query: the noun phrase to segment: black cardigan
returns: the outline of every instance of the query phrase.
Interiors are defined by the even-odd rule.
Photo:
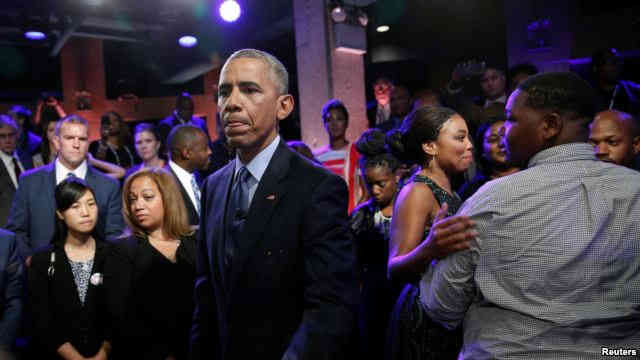
[[[33,356],[40,358],[55,358],[59,347],[69,341],[81,355],[89,357],[95,355],[104,341],[111,337],[106,318],[106,310],[103,284],[90,280],[85,298],[84,306],[80,301],[70,264],[62,246],[50,245],[34,253],[28,272],[28,304],[33,323],[31,351]],[[94,280],[100,278],[103,273],[105,259],[110,250],[111,244],[97,240],[92,273]],[[53,262],[53,272],[49,271],[52,251],[55,253],[55,262]]]

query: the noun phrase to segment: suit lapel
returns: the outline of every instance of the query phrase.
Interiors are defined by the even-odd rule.
[[[257,241],[262,237],[264,230],[274,211],[278,203],[286,194],[286,189],[282,181],[288,173],[292,154],[285,143],[281,141],[269,163],[268,167],[263,175],[251,202],[247,219],[237,244],[237,249],[234,256],[231,274],[231,292],[237,283],[239,276],[242,272],[247,259]]]
[[[0,181],[6,183],[6,187],[10,185],[12,188],[13,186],[14,192],[16,188],[11,178],[4,162],[0,160]]]
[[[207,221],[206,227],[210,229],[207,233],[208,235],[206,239],[209,252],[210,265],[211,273],[215,276],[217,276],[223,289],[226,282],[226,273],[224,263],[225,245],[226,237],[225,211],[231,187],[235,162],[232,161],[223,168],[219,176],[220,180],[211,193],[207,194],[208,197],[205,202],[207,214],[212,214],[207,220],[211,219],[211,222]],[[205,224],[201,224],[201,231],[204,231]]]
[[[51,221],[51,230],[55,229],[55,212],[56,208],[55,195],[56,182],[55,161],[45,166],[44,171],[44,183],[41,189],[32,189],[38,192],[42,192],[43,196],[42,201],[46,203],[41,204],[43,209],[50,209],[50,219],[52,220],[47,219],[46,222]]]

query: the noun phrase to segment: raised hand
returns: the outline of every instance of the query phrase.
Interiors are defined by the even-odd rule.
[[[451,253],[467,249],[470,247],[471,240],[477,235],[476,231],[473,229],[474,223],[468,216],[454,216],[445,218],[448,208],[448,204],[443,203],[440,209],[436,215],[429,233],[425,241],[426,245],[426,250],[428,250],[433,258],[440,259],[445,257]]]

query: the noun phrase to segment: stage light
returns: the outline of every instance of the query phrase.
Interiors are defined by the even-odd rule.
[[[357,19],[359,23],[361,26],[366,27],[369,21],[369,19],[367,15],[364,11],[360,10],[358,10]]]
[[[197,45],[198,41],[196,37],[190,35],[186,35],[181,37],[180,37],[178,41],[179,45],[183,47],[189,48],[194,46]]]
[[[219,6],[219,12],[222,19],[227,22],[234,22],[240,17],[241,13],[241,9],[238,3],[234,0],[226,0]]]
[[[381,25],[376,28],[376,31],[380,33],[386,32],[390,30],[390,27],[387,25]]]
[[[334,7],[331,11],[331,16],[334,22],[339,23],[340,23],[344,22],[347,18],[347,13],[344,7],[339,5]]]
[[[42,40],[46,38],[46,36],[43,32],[30,30],[25,32],[25,37],[30,40]]]

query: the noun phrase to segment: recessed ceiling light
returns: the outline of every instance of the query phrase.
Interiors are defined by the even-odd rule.
[[[194,46],[197,45],[198,41],[196,37],[189,35],[185,35],[187,36],[182,36],[178,41],[181,46],[184,47],[189,48]]]
[[[376,31],[381,33],[386,32],[390,30],[390,27],[387,25],[381,25],[376,28]]]
[[[26,31],[24,35],[25,35],[25,37],[31,40],[42,40],[46,38],[46,36],[43,32],[39,31]]]

